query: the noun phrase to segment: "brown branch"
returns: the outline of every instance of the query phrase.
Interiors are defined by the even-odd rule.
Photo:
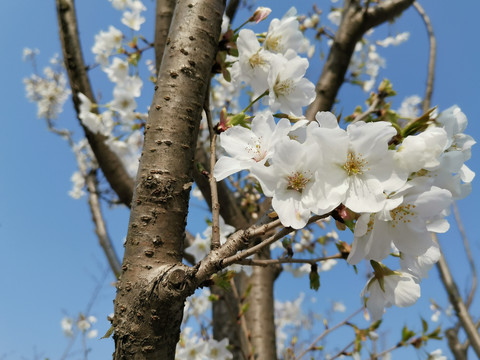
[[[94,103],[96,101],[90,84],[82,54],[74,4],[74,0],[56,0],[57,14],[60,37],[64,61],[70,84],[74,106],[78,116],[81,102],[78,96],[81,92]],[[80,122],[85,132],[87,139],[100,167],[111,187],[115,192],[123,204],[130,206],[133,194],[133,180],[127,172],[121,160],[105,143],[106,137],[100,134],[94,134]]]
[[[421,5],[416,1],[412,4],[422,18],[424,22],[427,29],[429,40],[430,47],[429,52],[428,72],[426,89],[425,96],[423,102],[422,109],[423,107],[423,113],[425,113],[430,109],[431,105],[431,100],[433,92],[434,80],[435,74],[436,52],[436,38],[434,34],[432,25],[430,19]]]
[[[154,42],[155,56],[156,72],[158,77],[158,74],[162,60],[170,26],[175,6],[175,0],[156,0],[155,31]]]
[[[92,220],[95,226],[95,233],[96,233],[100,244],[107,259],[111,269],[117,279],[120,275],[121,271],[121,263],[114,249],[110,238],[107,231],[106,226],[101,209],[98,194],[98,186],[96,169],[90,171],[86,178],[86,186],[89,193],[88,202],[92,216]]]
[[[450,301],[461,324],[478,358],[480,358],[480,335],[459,292],[443,253],[443,251],[437,264],[437,268],[439,271],[442,282],[447,292]],[[432,234],[432,238],[438,243],[438,240],[436,234]]]
[[[228,3],[228,4],[225,11],[225,15],[230,19],[230,23],[232,22],[235,15],[238,9],[240,2],[240,0],[230,0]]]
[[[243,353],[244,359],[252,359],[253,353],[253,349],[249,333],[245,313],[240,313],[241,309],[240,307],[238,317],[239,317],[240,325],[242,331],[242,335],[244,338],[247,345],[248,354]],[[240,297],[233,277],[230,281],[233,296],[237,304],[241,306],[243,302]]]
[[[182,264],[184,236],[192,177],[193,162],[202,110],[208,84],[217,49],[222,16],[225,6],[223,0],[192,0],[177,2],[171,24],[152,103],[145,128],[144,145],[135,186],[121,277],[118,283],[114,320],[115,359],[173,359],[179,336],[185,298],[193,293],[198,284],[192,284],[186,277],[188,267]]]
[[[254,351],[254,355],[251,359],[262,359],[277,360],[277,356],[274,314],[274,285],[277,274],[277,270],[273,267],[264,268],[260,267],[255,267],[252,274],[248,280],[248,286],[252,288],[245,301],[249,305],[248,310],[245,314],[249,328]],[[270,258],[270,252],[269,247],[265,247],[255,254],[255,259],[265,260]]]
[[[372,103],[366,111],[361,114],[357,115],[351,123],[355,123],[356,122],[365,120],[368,116],[378,110],[379,107],[382,103],[384,99],[380,94],[376,94],[375,98],[372,102]]]
[[[365,8],[361,7],[358,1],[346,1],[343,11],[342,21],[336,33],[327,59],[323,68],[322,73],[316,87],[317,96],[313,103],[309,106],[306,112],[306,117],[311,120],[315,119],[315,114],[319,111],[327,111],[331,109],[334,103],[337,94],[344,81],[347,70],[357,42],[361,40],[362,36],[370,29],[394,18],[398,16],[412,4],[414,0],[388,0],[380,3],[376,6],[370,6]]]
[[[454,201],[452,205],[455,220],[462,239],[467,258],[471,269],[472,277],[472,285],[469,294],[465,303],[467,308],[469,308],[473,300],[474,296],[476,292],[478,280],[477,279],[477,274],[474,257],[473,258],[468,238],[465,231],[459,212],[456,202]]]
[[[313,259],[296,259],[292,258],[282,259],[269,259],[265,260],[249,259],[245,259],[237,261],[236,264],[255,266],[261,266],[263,267],[275,265],[287,263],[315,264],[316,263],[333,259],[340,259],[344,256],[340,253],[334,255],[325,257],[321,257]]]
[[[209,175],[209,179],[212,199],[212,230],[211,249],[214,250],[220,248],[220,238],[219,217],[219,213],[220,207],[218,199],[217,187],[217,183],[212,170]],[[213,169],[216,161],[215,150],[216,152],[216,143],[217,135],[213,132],[211,142],[211,150],[210,157],[211,161],[210,164],[210,168]]]
[[[289,227],[282,229],[274,235],[264,240],[258,244],[249,248],[244,251],[240,252],[235,252],[235,255],[230,256],[225,258],[221,261],[221,266],[226,267],[230,265],[257,253],[262,249],[266,247],[285,236],[294,231],[296,229]],[[251,239],[252,238],[257,237],[269,231],[273,224],[277,224],[281,222],[278,219],[275,221],[258,228],[251,230],[247,230],[243,236]],[[310,218],[307,224],[310,224],[323,218],[329,217],[331,213],[323,215],[316,215]]]

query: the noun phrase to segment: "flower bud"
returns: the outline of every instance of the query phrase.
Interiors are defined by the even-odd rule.
[[[258,7],[255,11],[254,13],[249,20],[250,22],[254,22],[258,23],[263,20],[266,19],[271,12],[271,9],[266,7]]]

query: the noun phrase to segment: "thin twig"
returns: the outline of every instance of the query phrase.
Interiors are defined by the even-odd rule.
[[[120,277],[121,271],[121,263],[113,247],[113,245],[107,230],[103,215],[101,209],[98,193],[97,169],[92,169],[86,177],[86,186],[89,193],[88,202],[92,216],[92,220],[95,226],[95,233],[96,233],[100,244],[109,263],[110,267],[116,278]]]
[[[333,360],[340,357],[341,356],[345,355],[347,349],[351,347],[351,346],[355,344],[355,340],[353,340],[334,356],[329,359],[332,360]]]
[[[226,258],[222,262],[222,267],[226,267],[238,261],[246,258],[258,252],[265,247],[271,244],[292,232],[296,230],[288,226],[287,228],[284,228],[274,235],[269,237],[258,244],[234,255]],[[330,213],[324,215],[311,217],[307,224],[312,223],[320,219],[330,216]],[[261,228],[256,229],[248,234],[250,238],[255,238],[254,234]],[[278,219],[274,222],[279,221]]]
[[[412,4],[422,18],[426,26],[428,34],[430,47],[429,52],[428,74],[427,81],[425,96],[423,102],[423,113],[426,113],[430,108],[431,100],[433,91],[433,87],[435,74],[436,50],[436,38],[434,34],[432,25],[430,20],[423,7],[416,1]]]
[[[459,292],[443,253],[442,253],[438,262],[437,263],[437,268],[439,271],[442,282],[447,292],[450,301],[461,324],[478,358],[480,358],[480,335],[477,329]],[[438,245],[438,240],[436,234],[433,232],[432,237]]]
[[[368,117],[369,115],[378,110],[379,105],[382,103],[384,97],[380,96],[378,93],[370,106],[366,111],[359,115],[355,117],[353,121],[350,123],[356,123],[354,122],[362,121]]]
[[[477,275],[476,268],[469,243],[469,241],[462,223],[458,208],[455,201],[454,201],[452,205],[455,220],[462,239],[468,261],[471,269],[472,277],[472,286],[469,294],[465,303],[466,307],[469,308],[473,300],[474,294],[476,293],[477,285]]]
[[[206,115],[209,132],[210,142],[210,161],[209,184],[211,193],[212,223],[212,230],[211,249],[214,250],[220,248],[220,237],[219,220],[220,206],[218,198],[217,182],[213,175],[213,171],[216,161],[216,141],[217,135],[213,127],[213,122],[210,107],[210,84],[208,84],[204,105],[204,110]]]
[[[215,153],[216,149],[216,142],[217,134],[213,133],[210,148],[210,168],[209,181],[211,190],[212,208],[212,230],[211,249],[214,250],[220,248],[220,233],[219,222],[220,204],[219,206],[217,187],[216,180],[213,174],[213,169],[215,165],[216,159]]]
[[[304,356],[310,351],[314,350],[315,346],[319,341],[332,332],[345,324],[363,310],[363,307],[361,307],[342,321],[334,326],[330,328],[327,329],[314,340],[307,349],[304,350],[299,356],[294,359],[299,360]]]
[[[235,263],[242,265],[256,266],[260,266],[264,267],[274,265],[286,263],[298,263],[315,264],[315,263],[329,260],[334,259],[341,259],[343,254],[339,253],[334,255],[325,257],[321,257],[313,259],[296,259],[292,258],[280,259],[269,259],[265,260],[249,259],[244,259]]]

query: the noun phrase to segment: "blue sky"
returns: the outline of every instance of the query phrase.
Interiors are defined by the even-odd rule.
[[[70,177],[76,169],[73,155],[64,141],[46,131],[44,120],[36,119],[36,106],[26,100],[22,79],[31,73],[30,64],[22,62],[23,47],[40,48],[38,60],[40,70],[52,55],[60,52],[57,30],[54,1],[7,1],[0,15],[0,42],[3,46],[1,65],[0,103],[2,111],[2,130],[0,134],[0,163],[4,166],[0,178],[0,246],[0,359],[34,359],[36,354],[53,359],[59,359],[69,342],[61,332],[60,321],[64,315],[75,316],[86,308],[98,283],[103,283],[91,311],[99,320],[96,326],[102,336],[108,328],[106,317],[113,309],[114,288],[109,284],[115,279],[109,275],[104,279],[107,266],[96,240],[85,200],[74,200],[67,195],[71,187]],[[437,71],[433,102],[441,110],[456,104],[460,106],[470,121],[467,132],[478,140],[480,133],[480,125],[477,117],[480,95],[478,24],[479,3],[466,0],[444,3],[426,0],[421,2],[431,17],[438,42]],[[409,10],[398,22],[378,30],[380,34],[410,31],[410,40],[399,47],[387,48],[380,53],[387,59],[387,67],[379,75],[390,78],[398,94],[392,107],[397,109],[405,96],[424,93],[428,48],[427,38],[422,22],[413,10]],[[322,286],[318,293],[311,292],[305,279],[293,281],[287,274],[276,284],[280,299],[292,299],[293,290],[306,292],[306,298],[315,297],[318,311],[328,307],[331,300],[345,300],[349,313],[360,305],[359,293],[364,284],[364,278],[355,276],[351,268],[341,265],[338,270],[322,275]],[[121,13],[113,10],[107,0],[85,0],[76,2],[86,62],[92,62],[91,48],[95,33],[111,24],[120,27]],[[385,319],[386,324],[407,322],[419,328],[419,315],[429,319],[428,299],[433,298],[442,305],[446,304],[445,292],[438,282],[437,270],[433,269],[429,278],[422,283],[423,296],[418,305],[410,309],[389,309]],[[456,228],[453,222],[450,232],[440,238],[462,293],[469,283],[468,269]],[[480,236],[476,228],[479,190],[475,179],[472,194],[458,203],[475,257],[480,254]],[[120,208],[106,210],[110,233],[120,253],[127,226],[128,213]],[[346,115],[358,104],[363,104],[366,95],[358,88],[343,87],[339,95],[340,105]],[[92,339],[88,344],[93,350],[92,359],[109,357],[113,349],[113,341]],[[80,134],[70,100],[58,120],[59,126],[73,129]],[[258,0],[257,5],[273,7],[273,17],[280,17],[292,5],[290,1]],[[480,171],[479,149],[475,145],[468,166],[479,175]],[[110,94],[103,78],[94,82],[95,91],[105,91],[104,99]],[[313,82],[317,80],[320,68],[312,62],[308,75]],[[310,1],[297,2],[299,12],[308,11]],[[151,99],[146,91],[140,104],[146,108]],[[317,1],[318,7],[328,10],[330,1]],[[390,332],[387,344],[394,344],[399,338]],[[472,311],[475,316],[480,313],[479,302],[475,301]],[[147,34],[153,25],[150,18],[144,28]],[[102,73],[96,68],[91,75],[95,80]],[[155,1],[145,0],[146,6],[151,10]],[[204,219],[192,210],[191,218]],[[432,343],[431,350],[444,345]],[[401,358],[400,353],[394,353],[394,358]],[[73,359],[81,357],[77,352]]]

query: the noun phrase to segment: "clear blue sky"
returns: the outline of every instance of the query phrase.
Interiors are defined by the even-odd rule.
[[[40,48],[39,67],[43,67],[54,53],[60,53],[54,0],[18,0],[5,2],[0,17],[2,53],[0,60],[0,103],[2,111],[2,129],[0,133],[0,160],[3,170],[0,175],[0,359],[59,358],[68,342],[61,332],[60,321],[64,315],[75,316],[86,307],[98,282],[103,279],[107,266],[96,240],[85,199],[73,200],[67,194],[71,187],[70,176],[76,169],[73,155],[64,142],[46,131],[44,121],[36,118],[36,106],[26,100],[22,79],[30,75],[31,66],[21,61],[23,47]],[[438,41],[437,72],[433,102],[441,110],[457,103],[469,118],[468,133],[479,140],[480,126],[477,115],[480,98],[480,83],[478,35],[478,18],[480,3],[473,1],[440,2],[426,0],[421,2],[431,17]],[[411,31],[410,40],[403,46],[385,49],[381,54],[387,58],[387,69],[380,74],[390,79],[398,93],[394,108],[398,107],[404,97],[415,94],[424,95],[428,46],[423,24],[415,12],[410,10],[397,22],[382,29],[382,34]],[[281,299],[291,299],[294,288],[316,297],[318,309],[328,308],[330,300],[344,300],[350,312],[360,305],[359,292],[365,283],[343,265],[338,271],[322,275],[322,286],[317,294],[309,290],[305,279],[292,283],[287,275],[276,286]],[[121,13],[113,10],[107,0],[81,0],[77,7],[85,57],[91,62],[90,50],[95,33],[111,24],[120,27]],[[429,318],[428,299],[433,298],[442,305],[446,304],[444,289],[439,285],[437,271],[433,269],[429,278],[422,283],[423,298],[415,307],[406,310],[390,309],[384,321],[400,323],[406,321],[419,328],[418,315]],[[452,226],[450,232],[440,238],[462,292],[468,283],[468,269],[456,228]],[[458,203],[475,257],[480,255],[480,236],[477,230],[479,189],[475,179],[470,197]],[[100,319],[96,327],[102,336],[110,326],[105,319],[113,310],[114,289],[109,284],[115,279],[108,275],[90,313]],[[108,212],[109,231],[119,250],[126,234],[128,215],[122,208]],[[356,104],[363,104],[365,94],[356,88],[342,88],[339,98],[345,114],[351,112]],[[113,341],[93,339],[88,342],[93,349],[91,359],[108,358],[113,350]],[[80,132],[72,108],[71,102],[67,102],[58,124]],[[258,5],[273,7],[273,17],[281,17],[292,1],[257,0]],[[480,175],[479,146],[474,146],[468,166]],[[295,2],[300,13],[309,9],[310,1]],[[152,34],[151,10],[147,14],[148,22],[144,27],[146,35]],[[310,71],[311,81],[316,81],[320,69],[312,63]],[[390,333],[387,344],[394,344],[399,338]],[[472,309],[473,314],[480,314],[478,298]],[[328,9],[330,1],[317,1],[318,6]],[[94,82],[95,90],[106,89],[102,82]],[[143,97],[142,106],[147,106],[151,100],[149,95]],[[144,0],[146,7],[153,9],[154,1]],[[92,79],[101,73],[98,69],[93,71]],[[431,345],[430,349],[441,347],[439,343]],[[77,353],[74,359],[82,357]]]

